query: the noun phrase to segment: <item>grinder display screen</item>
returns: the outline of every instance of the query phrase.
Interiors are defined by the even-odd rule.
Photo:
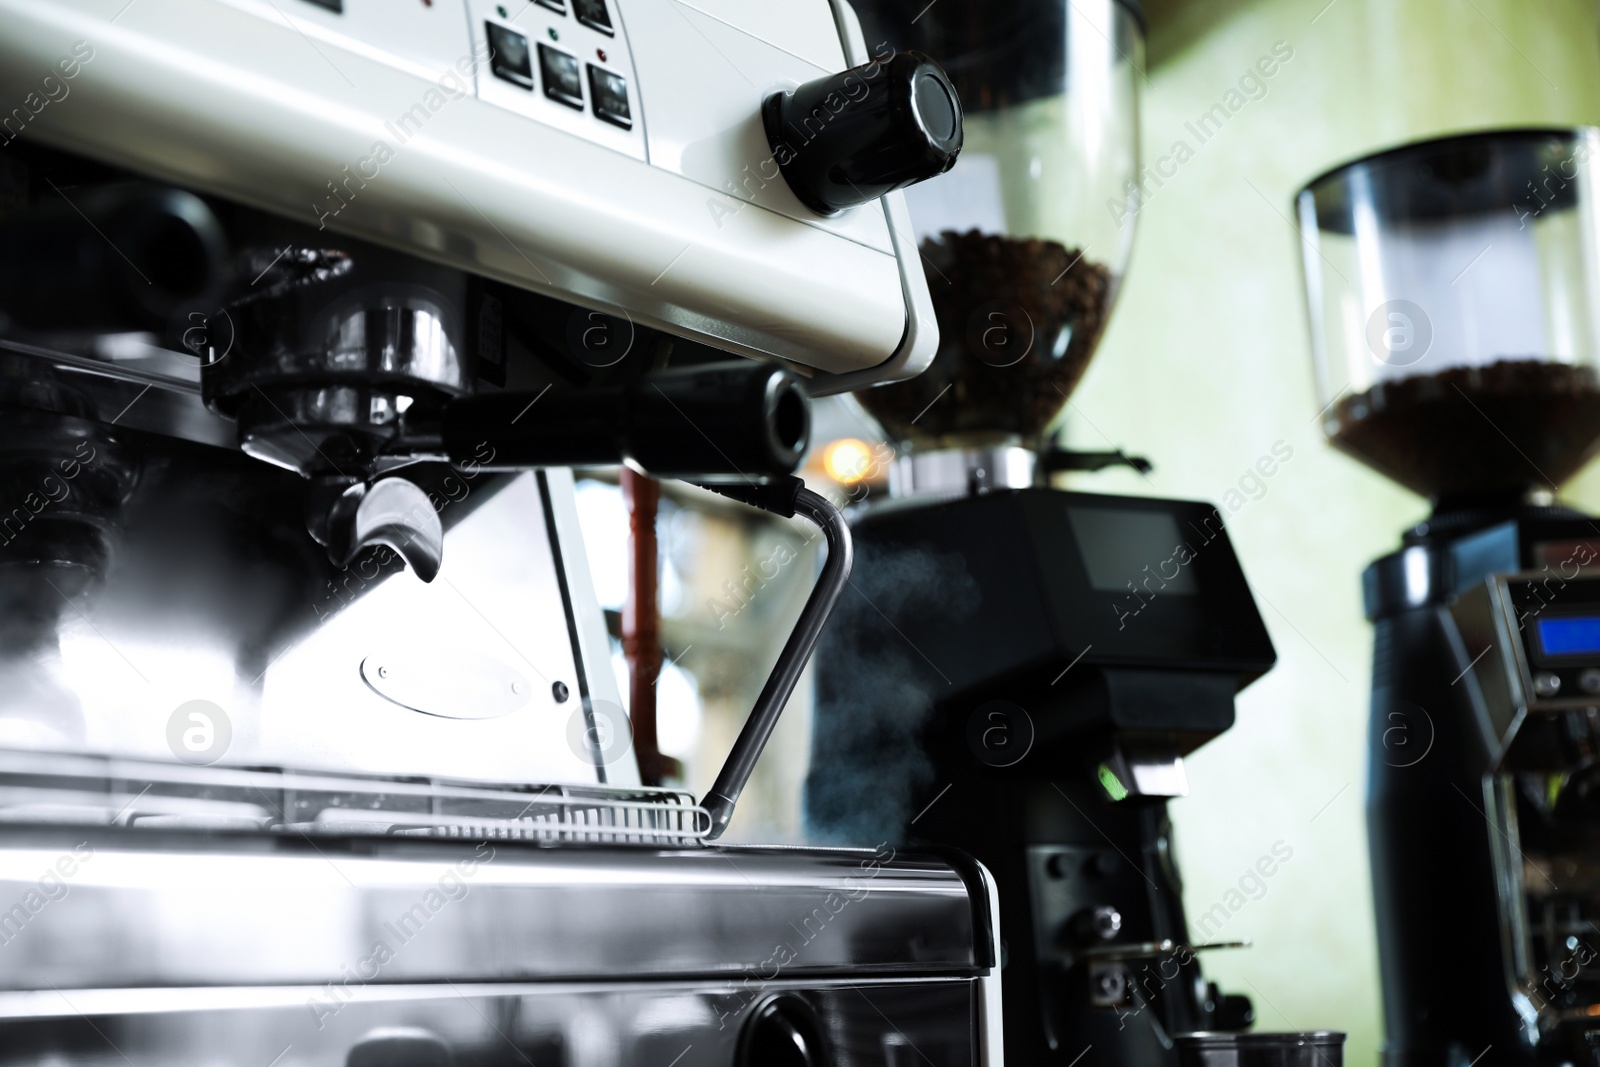
[[[1589,654],[1600,654],[1600,615],[1585,615],[1547,618],[1539,619],[1536,624],[1539,642],[1544,654],[1550,656]]]
[[[1068,507],[1068,513],[1091,586],[1098,591],[1124,592],[1134,587],[1182,595],[1199,593],[1189,562],[1193,554],[1187,550],[1175,516],[1170,512],[1100,507]]]

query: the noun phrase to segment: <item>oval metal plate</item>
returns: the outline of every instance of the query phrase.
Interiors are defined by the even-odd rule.
[[[364,681],[376,694],[402,707],[428,715],[454,719],[488,719],[504,716],[522,709],[531,699],[532,687],[527,678],[504,662],[473,649],[435,648],[394,650],[368,655],[359,666]]]

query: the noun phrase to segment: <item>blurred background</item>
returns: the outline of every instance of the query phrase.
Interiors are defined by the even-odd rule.
[[[1174,176],[1147,183],[1125,287],[1098,355],[1060,420],[1071,448],[1120,449],[1154,462],[1148,476],[1123,468],[1065,478],[1057,484],[1087,491],[1206,500],[1221,509],[1277,647],[1278,667],[1239,697],[1237,726],[1188,759],[1190,796],[1171,805],[1191,922],[1234,893],[1246,899],[1211,936],[1253,946],[1206,957],[1210,978],[1254,997],[1262,1029],[1334,1027],[1349,1031],[1348,1063],[1376,1065],[1381,1025],[1363,809],[1371,633],[1361,608],[1360,571],[1428,513],[1427,502],[1329,449],[1319,429],[1291,198],[1309,179],[1338,164],[1405,141],[1497,125],[1570,125],[1600,123],[1600,6],[1588,0],[1278,0],[1146,0],[1149,31],[1141,120],[1143,163],[1181,154]],[[703,795],[810,588],[818,559],[809,528],[764,518],[706,493],[664,485],[659,524],[665,668],[657,685],[661,749],[682,762],[681,784]],[[745,796],[731,839],[801,842],[800,796],[810,742],[810,687],[802,682]],[[849,400],[821,402],[807,481],[845,501],[880,493],[887,453],[874,424]],[[627,516],[616,483],[587,478],[578,497],[598,592],[616,632],[627,581]],[[1278,69],[1203,143],[1193,125],[1267,55]],[[1565,497],[1580,509],[1600,509],[1600,463],[1571,482]],[[1240,882],[1275,845],[1293,854],[1271,879]],[[627,693],[619,641],[614,662]]]

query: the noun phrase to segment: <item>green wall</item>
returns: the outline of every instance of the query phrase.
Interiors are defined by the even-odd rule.
[[[1147,480],[1126,470],[1076,478],[1076,489],[1231,501],[1229,526],[1279,652],[1277,669],[1240,696],[1237,727],[1189,759],[1191,796],[1173,804],[1191,919],[1222,903],[1227,914],[1213,938],[1254,942],[1249,949],[1207,953],[1206,968],[1224,987],[1253,997],[1260,1029],[1332,1027],[1350,1032],[1348,1064],[1375,1065],[1381,1027],[1364,824],[1364,742],[1371,639],[1358,596],[1360,570],[1425,513],[1427,504],[1328,449],[1318,427],[1290,198],[1306,180],[1331,166],[1395,143],[1478,126],[1600,122],[1600,8],[1579,0],[1334,0],[1260,0],[1256,3],[1168,2],[1153,4],[1141,143],[1150,162],[1184,138],[1196,152],[1145,204],[1123,294],[1101,351],[1065,417],[1074,446],[1104,449],[1108,441],[1157,464]],[[1249,101],[1204,145],[1184,128],[1225,95],[1277,41],[1293,49],[1258,99]],[[1590,468],[1567,496],[1579,504],[1600,508],[1600,471]],[[1248,874],[1279,842],[1293,854],[1257,887]],[[1293,453],[1266,477],[1250,474],[1280,441]]]

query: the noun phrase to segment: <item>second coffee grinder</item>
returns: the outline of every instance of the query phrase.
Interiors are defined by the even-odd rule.
[[[1129,462],[1119,453],[1079,455],[1054,448],[1046,434],[1097,347],[1128,255],[1133,217],[1105,211],[1108,199],[1134,197],[1137,69],[1144,36],[1138,8],[1120,0],[874,1],[857,3],[869,39],[932,54],[950,73],[966,109],[966,149],[955,170],[910,192],[942,338],[935,364],[917,379],[857,394],[900,450],[891,473],[891,500],[867,505],[852,523],[863,577],[842,601],[817,662],[818,696],[806,815],[814,834],[848,844],[912,841],[957,847],[981,860],[996,876],[1006,957],[1003,983],[1006,1054],[1027,1065],[1339,1064],[1343,1034],[1249,1034],[1251,1003],[1205,981],[1185,917],[1166,801],[1187,792],[1182,758],[1233,725],[1235,693],[1273,666],[1275,652],[1216,509],[1201,503],[1069,493],[1046,488],[1050,472]]]
[[[1554,493],[1592,457],[1600,440],[1600,190],[1593,173],[1600,129],[1503,129],[1412,144],[1349,163],[1311,182],[1298,198],[1311,327],[1324,429],[1335,446],[1433,502],[1433,513],[1363,575],[1366,610],[1375,627],[1369,754],[1368,820],[1387,1039],[1384,1063],[1393,1067],[1600,1064],[1600,620],[1600,522],[1554,503]]]

